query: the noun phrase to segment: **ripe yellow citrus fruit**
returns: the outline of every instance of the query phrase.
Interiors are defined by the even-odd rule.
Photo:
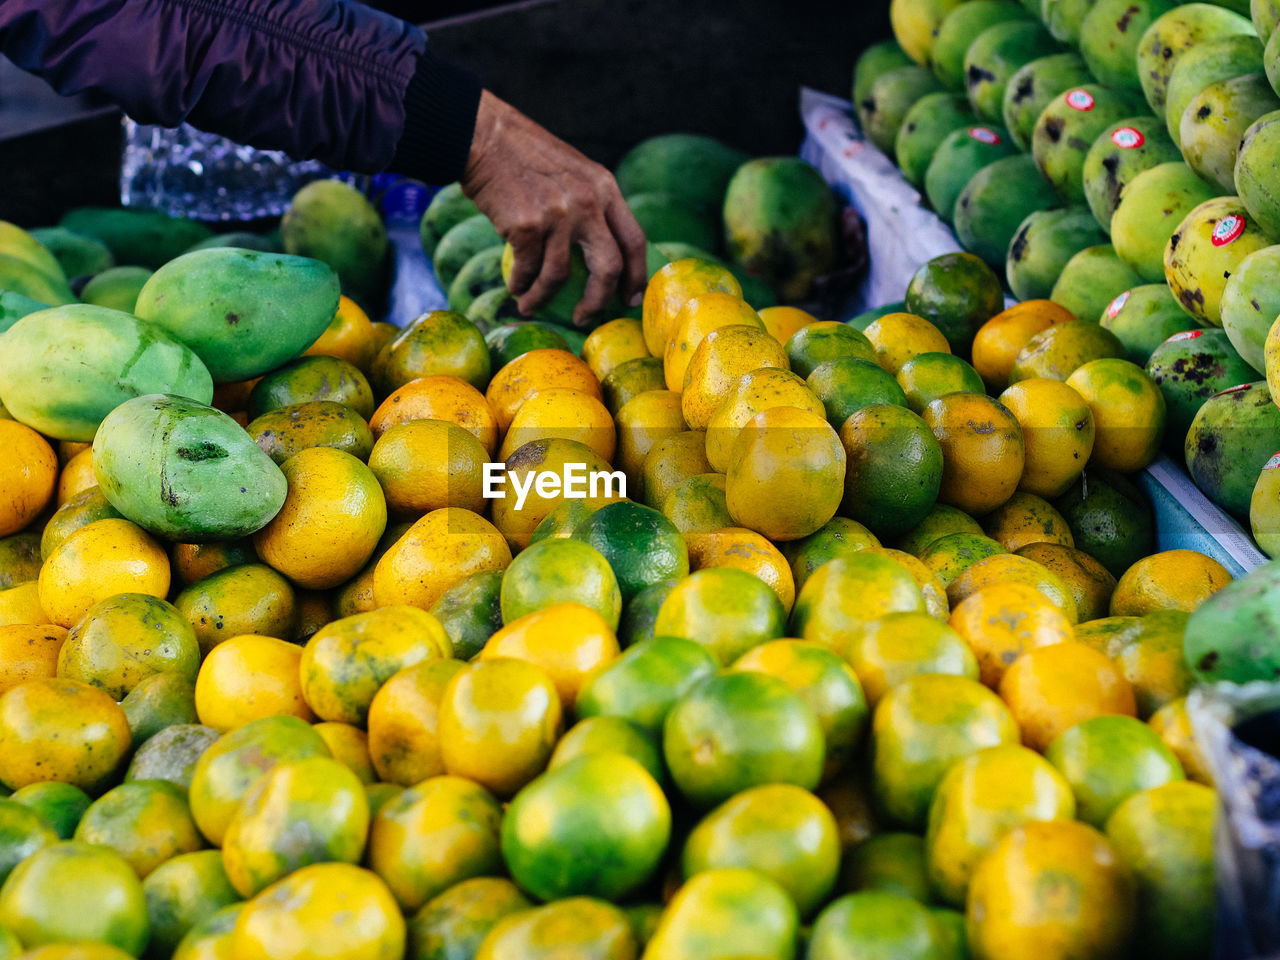
[[[666,265],[656,272],[647,284],[642,305],[642,331],[649,355],[663,357],[668,340],[675,334],[677,315],[686,302],[696,295],[717,291],[741,297],[742,287],[726,267],[710,261],[693,258],[685,258]]]
[[[864,332],[875,348],[877,359],[881,366],[895,376],[907,361],[918,354],[931,352],[950,353],[950,346],[944,334],[928,320],[914,314],[900,312],[888,314],[872,322]]]
[[[12,420],[0,419],[0,443],[7,452],[0,470],[0,536],[7,536],[26,528],[45,507],[53,497],[58,478],[58,462],[56,454],[45,438],[31,428]]]
[[[1009,667],[1000,683],[999,692],[1021,727],[1023,743],[1041,752],[1064,731],[1089,718],[1105,714],[1136,715],[1136,704],[1132,687],[1119,670],[1104,654],[1078,643],[1059,643],[1029,650]]]
[[[943,468],[939,500],[974,515],[986,514],[1007,501],[1017,488],[1024,468],[1024,448],[1021,428],[1011,412],[998,401],[979,394],[956,393],[933,400],[921,414],[942,447]]]
[[[1192,613],[1204,600],[1233,581],[1230,573],[1214,559],[1194,550],[1171,550],[1154,554],[1137,562],[1122,575],[1111,598],[1110,612],[1114,616],[1141,616],[1159,610],[1179,610]]]
[[[1142,368],[1126,360],[1106,358],[1091,361],[1076,369],[1065,381],[1089,404],[1095,424],[1095,440],[1091,461],[1099,466],[1127,473],[1136,471],[1146,466],[1158,455],[1164,431],[1166,404],[1162,392]]]
[[[1029,585],[1013,582],[997,582],[972,593],[952,611],[949,624],[968,644],[977,656],[982,683],[997,688],[1006,671],[1026,650],[1070,641],[1074,638],[1072,626],[1064,614],[1039,591]]]
[[[1028,378],[1007,388],[998,398],[1020,423],[1026,451],[1024,470],[1019,489],[1046,498],[1054,498],[1064,493],[1082,472],[1092,453],[1095,441],[1095,429],[1093,413],[1085,399],[1068,384],[1045,378]]]

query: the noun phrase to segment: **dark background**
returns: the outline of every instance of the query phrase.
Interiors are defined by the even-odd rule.
[[[426,3],[378,0],[372,5],[423,24],[437,53],[477,70],[487,87],[599,161],[611,165],[634,143],[653,134],[682,131],[710,134],[754,154],[794,153],[802,137],[797,108],[798,88],[804,84],[847,97],[853,63],[864,46],[890,35],[886,2],[832,4],[829,0],[693,0],[536,0],[508,5],[461,0]],[[0,218],[31,227],[53,222],[70,206],[118,203],[120,116],[109,105],[86,98],[60,99],[41,82],[0,61],[0,166],[6,185],[0,192]]]

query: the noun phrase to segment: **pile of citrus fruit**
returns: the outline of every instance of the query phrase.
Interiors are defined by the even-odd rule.
[[[429,312],[392,338],[346,297],[332,304],[312,261],[269,261],[289,285],[276,288],[244,250],[181,256],[145,282],[131,314],[75,305],[26,313],[0,339],[0,443],[0,785],[0,957],[117,960],[121,957],[703,960],[880,957],[908,960],[1206,956],[1213,935],[1213,789],[1184,707],[1194,681],[1249,667],[1216,625],[1257,603],[1214,559],[1189,551],[1155,552],[1149,506],[1127,477],[1160,449],[1165,400],[1140,366],[1103,352],[1084,324],[1044,300],[1003,311],[998,281],[967,255],[922,267],[901,311],[858,326],[820,321],[794,307],[751,308],[730,269],[708,259],[677,259],[652,274],[640,316],[598,326],[575,353],[552,324],[509,324],[487,332],[454,311]],[[8,357],[58,357],[32,344],[76,324],[86,337],[55,404]],[[260,311],[282,303],[321,329],[314,342],[261,370],[244,337],[280,346]],[[111,366],[108,327],[149,352],[133,374]],[[212,268],[241,270],[258,297],[233,307]],[[574,498],[552,481],[580,468],[600,483]],[[130,398],[131,376],[185,385]],[[1214,650],[1183,648],[1197,618]]]
[[[1019,300],[1049,298],[1087,325],[1091,353],[1140,365],[1159,387],[1168,407],[1165,447],[1209,499],[1250,528],[1264,553],[1280,557],[1280,301],[1274,278],[1280,265],[1280,30],[1280,5],[1274,0],[1180,3],[1173,0],[893,0],[888,6],[896,38],[866,48],[854,69],[853,99],[865,137],[891,158],[937,216],[954,227],[959,244],[1003,274]]]

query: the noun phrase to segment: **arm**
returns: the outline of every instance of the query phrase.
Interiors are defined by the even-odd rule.
[[[21,67],[40,75],[64,95],[92,89],[110,98],[138,121],[173,126],[184,121],[243,143],[366,173],[392,169],[435,184],[457,179],[518,251],[512,285],[527,312],[546,300],[567,275],[569,243],[581,242],[593,275],[578,315],[599,310],[624,269],[633,294],[645,280],[643,238],[606,172],[496,98],[484,94],[475,76],[434,56],[418,28],[349,0],[3,0],[0,4],[0,51]]]

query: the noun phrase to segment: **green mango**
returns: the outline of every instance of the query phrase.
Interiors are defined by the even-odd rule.
[[[855,104],[860,127],[870,142],[882,152],[891,157],[898,132],[910,108],[924,95],[943,90],[941,83],[925,68],[913,65],[896,69],[882,74],[875,80],[866,96]]]
[[[990,122],[1000,122],[1003,115],[1003,105],[1007,84],[1020,67],[1039,58],[1062,52],[1062,48],[1037,21],[1030,20],[1000,23],[990,27],[976,38],[965,53],[964,72],[967,96],[977,115]]]
[[[1238,518],[1248,521],[1253,489],[1264,466],[1280,447],[1280,409],[1273,403],[1265,380],[1230,388],[1207,399],[1197,413],[1186,436],[1184,450],[1188,470],[1197,487],[1213,502]]]
[[[86,303],[132,313],[136,305],[138,295],[153,272],[145,267],[123,266],[110,268],[93,277],[81,292],[81,299]]]
[[[207,226],[196,221],[170,217],[157,211],[90,207],[73,209],[63,217],[59,225],[72,233],[98,240],[110,250],[116,264],[145,266],[154,269],[179,256],[195,244],[213,235]]]
[[[1280,157],[1280,110],[1261,116],[1246,130],[1238,152],[1234,174],[1235,188],[1253,220],[1273,240],[1280,240],[1280,185],[1275,176],[1277,157]]]
[[[629,202],[637,195],[655,193],[673,196],[701,211],[713,212],[719,209],[728,183],[736,169],[749,159],[748,155],[713,138],[699,135],[676,133],[647,138],[629,150],[616,167],[616,179],[620,190]],[[909,63],[903,53],[901,65]]]
[[[28,261],[0,252],[0,289],[53,305],[74,304],[77,300],[59,271],[57,278],[44,273]]]
[[[1040,299],[1048,297],[1067,262],[1080,250],[1106,242],[1106,237],[1087,208],[1077,206],[1054,210],[1033,212],[1021,224],[1009,245],[1006,266],[1006,276],[1011,290],[1019,300]]]
[[[433,263],[436,279],[441,289],[447,291],[465,264],[476,254],[490,247],[502,245],[502,240],[488,218],[481,214],[477,214],[452,228],[440,241],[436,248]]]
[[[471,200],[464,195],[460,184],[455,182],[442,188],[435,194],[424,212],[419,228],[420,240],[424,251],[428,259],[432,259],[441,238],[455,225],[478,214],[479,210]]]
[[[1048,182],[1043,179],[1031,157],[1020,155],[998,160],[977,173],[964,189],[956,203],[954,216],[956,233],[962,245],[998,270],[1005,265],[1009,246],[1021,223],[1033,212],[1050,208],[1058,204],[1059,199]]]
[[[1095,140],[1112,124],[1145,113],[1145,105],[1137,91],[1109,90],[1094,83],[1070,88],[1045,107],[1037,121],[1032,137],[1032,153],[1039,169],[1046,179],[1071,203],[1084,203],[1084,168],[1086,157]]]
[[[1126,88],[1139,92],[1142,86],[1138,75],[1137,54],[1142,37],[1151,23],[1177,5],[1173,0],[1097,0],[1081,22],[1079,43],[1081,54],[1099,84],[1113,88]]]
[[[1022,66],[1010,79],[1006,87],[1002,107],[1002,113],[1005,125],[1020,149],[1029,150],[1036,123],[1042,111],[1052,101],[1071,87],[1090,83],[1092,78],[1082,59],[1072,51],[1041,57]]]
[[[1193,97],[1183,115],[1180,128],[1180,144],[1185,161],[1203,179],[1220,187],[1224,193],[1235,192],[1234,174],[1239,147],[1248,128],[1263,115],[1280,109],[1280,102],[1263,73],[1253,73],[1210,84]]]
[[[971,45],[986,29],[999,23],[1014,21],[1029,21],[1033,19],[1024,8],[1008,0],[969,0],[947,14],[939,26],[933,52],[932,67],[934,74],[950,90],[963,92],[965,88],[965,55]]]
[[[1050,299],[1064,307],[1079,319],[1088,322],[1096,322],[1111,302],[1124,291],[1140,284],[1140,278],[1118,258],[1113,247],[1105,244],[1085,248],[1074,255],[1064,266],[1050,294]]]
[[[1107,306],[1100,319],[1101,326],[1114,334],[1125,347],[1126,359],[1141,366],[1147,365],[1153,353],[1172,336],[1197,328],[1199,324],[1185,313],[1164,283],[1140,285],[1124,291]]]
[[[1280,669],[1280,649],[1273,641],[1280,632],[1280,559],[1263,565],[1244,577],[1228,585],[1203,602],[1192,614],[1186,625],[1183,642],[1185,658],[1198,681],[1205,683],[1224,681],[1241,684],[1254,680],[1273,682]]]
[[[924,181],[925,192],[930,204],[941,219],[949,223],[953,221],[956,202],[967,184],[979,171],[997,160],[1016,154],[1017,148],[1008,131],[999,127],[979,125],[951,133],[940,143],[926,171]]]
[[[223,412],[183,397],[155,394],[130,399],[113,410],[102,423],[93,442],[94,471],[103,495],[121,514],[151,532],[179,542],[205,542],[245,537],[264,527],[283,506],[287,490],[285,475],[237,422]]]
[[[1280,23],[1280,0],[1251,0],[1250,7],[1250,15],[1257,37],[1265,41],[1274,31]]]
[[[1224,286],[1219,305],[1222,326],[1232,345],[1244,361],[1260,372],[1265,370],[1264,346],[1270,330],[1280,313],[1280,286],[1275,282],[1280,273],[1280,246],[1269,246],[1252,253],[1239,262]]]
[[[1175,333],[1154,349],[1144,365],[1148,374],[1161,390],[1166,402],[1166,446],[1177,460],[1184,456],[1186,436],[1200,408],[1208,398],[1229,388],[1257,381],[1261,374],[1241,359],[1232,346],[1224,331],[1212,328],[1187,330]]]
[[[1162,122],[1154,117],[1142,116],[1123,119],[1104,130],[1096,139],[1086,155],[1082,172],[1084,196],[1098,224],[1106,231],[1110,230],[1111,221],[1125,185],[1141,172],[1163,163],[1179,161],[1181,153],[1168,138]]]
[[[1208,3],[1187,3],[1165,13],[1152,22],[1142,36],[1137,51],[1137,64],[1140,83],[1151,110],[1160,117],[1164,114],[1170,77],[1182,55],[1206,41],[1232,35],[1256,37],[1252,22],[1246,17],[1220,6]]]
[[[506,290],[502,279],[501,262],[503,246],[497,245],[488,247],[474,254],[463,266],[448,289],[448,299],[449,309],[461,313],[466,313],[472,302],[481,294],[496,287]]]
[[[161,328],[127,313],[79,303],[43,310],[24,316],[0,337],[0,397],[15,418],[53,438],[83,442],[92,440],[102,419],[121,403],[141,395],[159,393],[179,394],[205,404],[213,398],[213,383],[206,366],[192,350]]]
[[[22,317],[28,314],[46,309],[50,306],[18,294],[0,290],[0,334],[2,334]]]
[[[358,190],[338,180],[316,180],[306,185],[294,195],[281,221],[280,232],[283,249],[289,254],[317,259],[329,265],[341,280],[343,287],[376,299],[384,285],[384,265],[387,259],[388,243],[386,230],[377,211]]]
[[[673,193],[644,192],[631,194],[626,198],[629,208],[651,242],[680,242],[707,249],[718,247],[720,240],[720,222],[714,211],[703,208]]]
[[[1165,279],[1184,310],[1199,321],[1222,327],[1220,306],[1226,282],[1250,254],[1269,245],[1270,241],[1256,225],[1250,222],[1245,208],[1238,197],[1218,197],[1201,204],[1188,213],[1171,237],[1165,251]]]
[[[913,65],[914,61],[906,54],[896,40],[885,40],[867,47],[859,56],[854,66],[851,101],[856,108],[868,95],[876,79],[883,74],[899,68]],[[623,187],[624,196],[626,191]]]
[[[956,94],[940,92],[926,95],[916,102],[907,113],[896,137],[894,151],[898,165],[907,181],[917,187],[922,186],[927,169],[941,141],[953,131],[967,128],[975,123],[976,119],[965,98]],[[979,3],[985,0],[973,0]]]
[[[205,249],[228,247],[278,253],[283,252],[278,233],[262,234],[243,231],[235,231],[227,233],[214,235],[191,246],[184,253]]]
[[[24,261],[56,281],[66,282],[67,278],[60,264],[53,254],[32,235],[14,224],[0,220],[0,252]]]
[[[157,270],[140,292],[135,309],[136,316],[153,322],[190,346],[205,362],[216,382],[234,382],[258,376],[301,354],[324,332],[336,313],[339,297],[338,276],[322,261],[302,257],[229,248],[203,250],[184,255]]]
[[[1158,165],[1135,176],[1122,190],[1119,203],[1112,217],[1110,232],[1112,243],[1119,258],[1146,283],[1165,282],[1164,251],[1169,239],[1185,216],[1199,204],[1214,197],[1217,192],[1196,175],[1184,162],[1171,162]]]
[[[1042,0],[1041,16],[1050,34],[1063,43],[1076,48],[1079,44],[1083,20],[1097,0]]]
[[[1180,145],[1182,118],[1190,102],[1200,91],[1214,83],[1263,70],[1263,44],[1256,37],[1235,35],[1206,41],[1185,52],[1180,56],[1169,77],[1163,114],[1168,132],[1175,145]]]
[[[724,220],[728,252],[733,263],[766,281],[784,300],[800,300],[811,294],[816,278],[833,268],[837,259],[837,208],[832,190],[815,169],[795,156],[757,158],[741,166],[730,181],[724,201]]]
[[[61,267],[65,277],[70,278],[97,274],[115,265],[115,260],[109,248],[98,240],[75,233],[62,227],[33,228],[31,235],[51,252]]]

